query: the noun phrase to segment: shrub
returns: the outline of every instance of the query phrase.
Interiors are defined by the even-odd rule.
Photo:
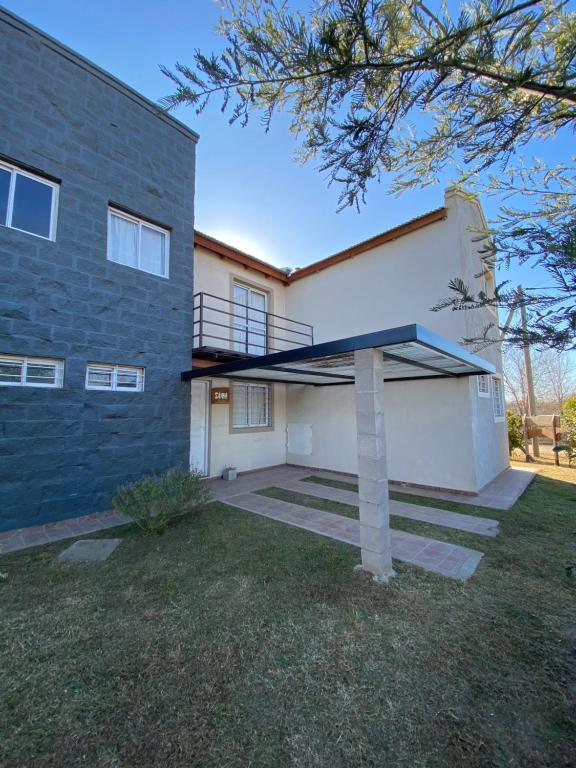
[[[173,469],[160,476],[146,476],[133,483],[119,488],[112,502],[115,511],[126,515],[148,533],[159,534],[163,533],[172,518],[185,514],[209,500],[208,488],[202,476],[196,472],[190,472],[179,469]]]
[[[522,416],[507,410],[507,423],[508,431],[509,451],[511,455],[513,450],[517,448],[524,451],[524,432]]]
[[[570,397],[564,404],[562,408],[562,432],[565,439],[568,442],[572,448],[576,448],[576,397]]]

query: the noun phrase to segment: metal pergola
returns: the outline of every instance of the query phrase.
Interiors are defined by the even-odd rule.
[[[373,348],[381,351],[383,358],[384,381],[409,381],[439,378],[454,378],[495,373],[496,369],[491,363],[469,352],[459,345],[444,338],[417,324],[393,328],[275,353],[252,357],[207,367],[193,368],[180,374],[183,381],[208,377],[323,386],[349,385],[354,383],[354,351]]]

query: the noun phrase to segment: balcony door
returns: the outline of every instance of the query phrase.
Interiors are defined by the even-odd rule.
[[[258,355],[266,354],[267,350],[267,293],[236,282],[233,285],[233,347],[235,351]]]

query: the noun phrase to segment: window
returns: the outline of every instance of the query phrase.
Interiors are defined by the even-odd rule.
[[[503,392],[502,381],[500,377],[494,376],[492,377],[493,409],[494,419],[497,421],[502,421],[505,417],[505,406]]]
[[[270,385],[252,384],[234,384],[232,388],[233,395],[232,402],[232,428],[265,428],[271,426],[270,415]]]
[[[108,226],[108,247],[107,258],[114,262],[150,273],[168,278],[169,236],[168,231],[147,222],[113,209],[109,209]]]
[[[60,359],[55,359],[23,357],[8,355],[0,355],[0,385],[11,386],[27,386],[59,388],[63,387],[64,361]]]
[[[268,351],[267,336],[267,294],[244,284],[233,282],[233,328],[234,350],[263,356]]]
[[[130,391],[144,391],[144,368],[127,366],[111,365],[106,365],[95,363],[88,363],[86,373],[86,389],[95,390]]]
[[[15,167],[0,163],[0,225],[12,228],[47,239],[55,240],[55,231],[57,202],[59,185],[46,179],[39,177]]]
[[[477,377],[478,395],[481,397],[490,397],[490,379],[487,374],[483,374],[478,376]]]

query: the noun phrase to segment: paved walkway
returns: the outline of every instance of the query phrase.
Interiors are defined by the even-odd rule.
[[[103,512],[58,522],[0,533],[0,555],[26,548],[88,534],[127,523],[127,519],[112,512]],[[436,491],[391,483],[393,490],[427,497],[507,510],[518,498],[535,476],[535,469],[527,468],[508,469],[476,496],[467,496],[462,494]],[[243,474],[237,480],[230,482],[218,479],[208,481],[214,500],[227,501],[238,494],[248,493],[272,486],[279,486],[314,475],[355,483],[356,476],[287,465],[279,466]],[[410,516],[414,519],[426,519],[414,515],[433,514],[420,512],[423,508],[416,505],[403,505],[401,509],[406,517]],[[447,518],[444,519],[443,525],[447,525]],[[443,512],[444,515],[456,513]],[[307,495],[313,495],[309,489]]]
[[[503,472],[477,494],[473,495],[455,492],[435,490],[392,481],[390,485],[391,491],[453,502],[502,510],[510,509],[524,492],[537,474],[537,470],[533,468],[510,467]],[[310,470],[307,476],[313,475],[344,482],[357,483],[357,476],[321,470],[317,471]]]
[[[113,512],[103,512],[38,526],[34,526],[0,533],[0,555],[36,546],[55,542],[126,524],[131,521],[126,516],[117,514]]]
[[[314,509],[252,493],[245,493],[230,497],[226,502],[232,506],[359,547],[360,543],[360,521],[324,511]],[[474,573],[484,553],[472,549],[415,535],[407,532],[391,530],[392,554],[393,558],[441,575],[464,581]]]
[[[494,537],[499,533],[499,524],[497,520],[463,514],[391,500],[389,514],[482,535]],[[277,484],[276,487],[297,493],[346,504],[357,507],[359,503],[357,491],[349,491],[312,482],[306,482],[298,480],[293,480]]]

